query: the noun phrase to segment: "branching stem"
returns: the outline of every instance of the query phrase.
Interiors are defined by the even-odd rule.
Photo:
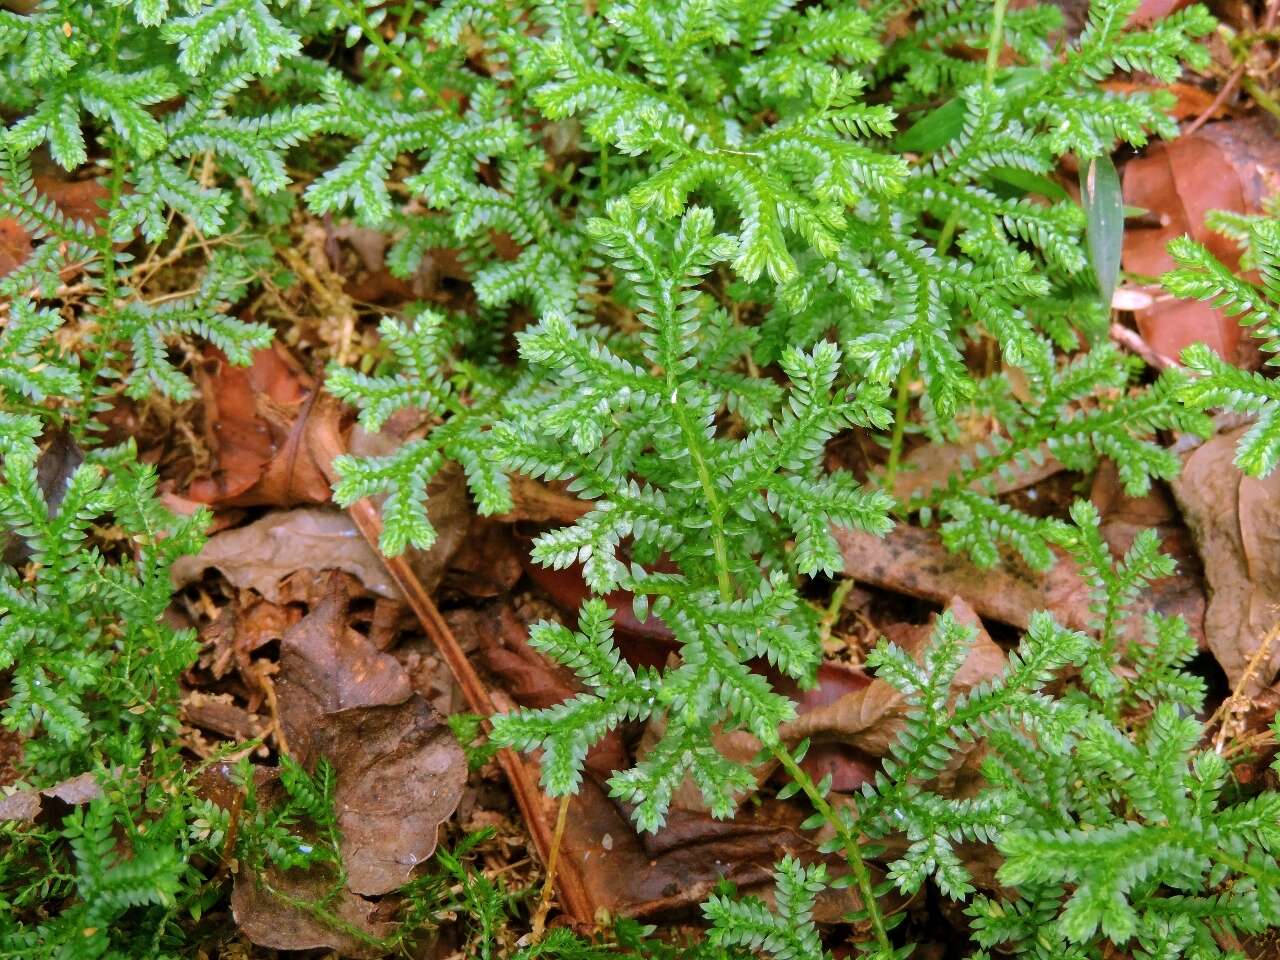
[[[771,749],[774,756],[810,801],[814,808],[834,829],[842,842],[846,858],[852,872],[874,936],[880,948],[887,953],[892,950],[887,930],[876,896],[869,869],[863,857],[858,839],[845,819],[839,816],[810,777],[795,760],[785,746],[776,743]]]

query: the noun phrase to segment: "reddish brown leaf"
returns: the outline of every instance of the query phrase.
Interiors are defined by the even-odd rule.
[[[853,746],[871,756],[884,756],[902,728],[905,705],[902,695],[886,681],[875,679],[863,687],[851,691],[821,706],[803,713],[782,727],[785,738],[794,743],[808,736],[816,741],[835,740]],[[960,622],[975,627],[978,634],[956,676],[953,688],[953,697],[1001,674],[1005,664],[1004,654],[987,633],[973,608],[958,596],[950,599],[948,608]],[[926,649],[933,627],[903,625],[889,638],[920,660]]]
[[[95,225],[104,212],[99,202],[109,197],[109,191],[95,180],[72,181],[56,176],[41,174],[34,178],[35,189],[54,203],[64,215],[78,221]],[[0,277],[6,276],[26,262],[34,247],[30,236],[14,219],[0,219]],[[72,266],[62,272],[63,282],[70,282],[78,271]]]
[[[1172,116],[1179,121],[1196,118],[1213,105],[1214,96],[1213,92],[1192,84],[1177,82],[1165,85],[1147,84],[1123,80],[1112,79],[1103,82],[1100,86],[1112,92],[1125,94],[1142,93],[1153,93],[1157,91],[1167,91],[1175,95],[1176,101],[1171,111]],[[1216,108],[1212,118],[1217,119],[1227,114],[1224,104]],[[1155,0],[1145,0],[1143,7],[1156,6]],[[1160,5],[1167,5],[1169,0],[1160,0]],[[1181,0],[1177,0],[1180,6],[1186,6]],[[1141,7],[1135,17],[1142,13]]]
[[[622,650],[633,663],[657,665],[664,661],[669,651],[673,649],[674,635],[667,625],[651,614],[643,622],[634,617],[633,596],[629,591],[618,590],[605,595],[603,599],[613,612],[614,624]],[[583,602],[591,595],[583,579],[581,563],[576,563],[562,570],[554,570],[532,562],[525,554],[525,568],[531,580],[544,590],[557,606],[569,616],[576,616]]]
[[[212,369],[199,376],[205,409],[207,442],[215,457],[211,476],[193,481],[186,495],[194,501],[223,506],[288,506],[329,502],[330,485],[311,455],[305,435],[315,426],[310,422],[315,384],[278,342],[269,349],[257,351],[249,368],[231,365],[216,347],[205,351]],[[337,416],[337,407],[324,407]]]
[[[1190,5],[1194,0],[1142,0],[1137,9],[1130,17],[1128,23],[1132,25],[1150,24]]]
[[[1176,265],[1166,251],[1168,242],[1187,233],[1205,245],[1233,269],[1238,265],[1239,251],[1231,241],[1206,229],[1203,218],[1211,210],[1259,212],[1261,200],[1275,187],[1267,182],[1280,168],[1280,143],[1270,118],[1258,117],[1213,124],[1170,143],[1154,142],[1145,155],[1129,162],[1124,171],[1125,202],[1148,210],[1160,226],[1144,229],[1132,225],[1126,232],[1123,259],[1125,270],[1157,277]],[[1159,297],[1151,309],[1137,312],[1138,326],[1144,340],[1159,354],[1176,358],[1188,344],[1202,340],[1227,360],[1248,366],[1256,363],[1256,350],[1250,341],[1243,339],[1238,322],[1205,304]]]
[[[840,528],[832,529],[844,557],[844,572],[855,580],[943,605],[956,595],[964,599],[979,616],[1025,629],[1032,611],[1047,610],[1063,625],[1075,629],[1087,629],[1091,619],[1087,587],[1070,560],[1062,556],[1046,574],[1006,565],[982,571],[965,557],[948,551],[934,531],[900,524],[883,538]],[[1187,591],[1195,587],[1182,584],[1173,589],[1157,591],[1155,607],[1162,612],[1177,613],[1185,609]],[[1130,619],[1128,628],[1131,635],[1142,631],[1142,614],[1139,610]],[[1193,635],[1202,636],[1200,623],[1190,622]]]

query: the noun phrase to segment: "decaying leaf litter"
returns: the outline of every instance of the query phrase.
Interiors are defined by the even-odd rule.
[[[118,431],[135,435],[162,470],[164,497],[175,512],[211,505],[217,529],[200,555],[182,561],[173,573],[182,591],[171,617],[198,628],[204,649],[185,679],[184,736],[192,758],[212,758],[236,743],[257,762],[263,796],[271,796],[282,754],[308,765],[322,756],[336,774],[346,883],[335,909],[351,929],[378,938],[389,930],[390,894],[442,845],[479,826],[495,828],[476,856],[479,868],[536,901],[551,848],[558,850],[556,923],[582,926],[619,914],[679,925],[724,880],[764,893],[775,862],[786,853],[820,859],[800,802],[779,800],[770,767],[731,821],[713,819],[689,789],[659,833],[639,835],[603,781],[647,744],[646,728],[606,738],[589,756],[589,779],[559,833],[556,806],[537,790],[536,760],[490,757],[472,770],[445,717],[557,703],[577,691],[573,677],[527,645],[529,624],[542,618],[571,622],[586,592],[579,569],[549,572],[528,562],[532,534],[580,515],[584,508],[567,489],[523,482],[507,517],[477,517],[458,475],[445,473],[430,490],[436,545],[389,568],[377,552],[377,503],[341,510],[332,502],[330,463],[337,452],[388,453],[434,425],[396,420],[375,436],[360,431],[348,412],[321,396],[318,372],[330,356],[349,360],[370,347],[373,321],[417,298],[446,304],[463,293],[467,274],[444,250],[428,254],[411,283],[393,278],[382,261],[386,238],[346,225],[299,218],[288,265],[303,281],[243,307],[283,328],[283,339],[243,370],[211,349],[189,359],[200,390],[186,408],[124,404],[111,414]],[[1201,663],[1222,704],[1218,746],[1244,758],[1236,775],[1270,777],[1266,725],[1280,700],[1280,552],[1276,480],[1245,479],[1229,468],[1240,426],[1224,418],[1218,435],[1203,443],[1184,441],[1182,478],[1143,497],[1128,497],[1105,467],[1089,478],[1070,473],[1052,458],[1002,480],[998,492],[1053,516],[1078,492],[1098,506],[1109,546],[1121,553],[1140,529],[1156,527],[1179,571],[1154,586],[1151,607],[1184,616],[1203,651]],[[1038,609],[1049,609],[1068,627],[1089,623],[1088,586],[1065,560],[1040,574],[1011,557],[998,569],[981,570],[945,548],[935,531],[900,525],[884,539],[838,530],[844,574],[809,598],[824,618],[826,659],[785,735],[814,742],[805,768],[849,796],[873,773],[901,719],[901,695],[860,668],[864,653],[883,635],[917,654],[933,617],[946,608],[980,633],[956,680],[955,695],[999,673],[1010,636]],[[1148,359],[1171,365],[1186,344],[1202,339],[1247,369],[1261,360],[1234,320],[1203,304],[1174,303],[1148,281],[1168,269],[1167,240],[1188,232],[1236,263],[1236,252],[1204,225],[1207,210],[1255,212],[1280,183],[1277,122],[1238,89],[1242,78],[1268,75],[1254,54],[1221,50],[1215,76],[1190,77],[1178,89],[1178,116],[1194,133],[1170,144],[1156,143],[1121,167],[1129,219],[1124,232],[1123,280],[1114,297],[1117,341]],[[229,910],[244,942],[231,951],[330,949],[343,956],[370,956],[367,941],[327,925],[237,876]],[[976,422],[970,445],[918,445],[908,453],[891,490],[901,501],[946,480],[990,427]],[[638,619],[626,595],[611,596],[623,654],[635,663],[661,663],[674,654],[670,633],[657,618]],[[85,802],[95,789],[78,779],[53,790],[14,793],[0,801],[0,818],[26,819]],[[881,474],[880,451],[842,437],[828,458],[872,478]],[[0,274],[20,264],[31,248],[19,226],[0,221]],[[92,203],[92,185],[48,179],[41,188],[59,206]],[[957,753],[941,788],[963,796],[980,745]],[[300,899],[320,895],[328,878],[282,874],[269,883]],[[48,490],[55,490],[77,455],[66,445],[46,451]],[[818,904],[818,919],[838,923],[857,894],[842,890]],[[748,734],[725,733],[723,750],[747,760],[760,748]],[[216,762],[204,777],[210,798],[234,804]],[[965,861],[982,889],[997,890],[994,862]],[[444,935],[434,956],[464,955],[466,935]],[[1139,16],[1163,16],[1174,6],[1145,4]],[[927,916],[928,904],[900,902],[896,907]]]

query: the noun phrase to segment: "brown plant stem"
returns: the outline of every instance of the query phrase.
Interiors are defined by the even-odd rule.
[[[571,796],[565,793],[561,798],[549,856],[546,862],[546,873],[537,908],[533,918],[531,938],[535,944],[540,941],[544,932],[546,918],[551,906],[559,862],[559,855],[567,820]]]
[[[350,505],[348,512],[359,530],[380,557],[461,689],[469,709],[481,717],[487,731],[490,718],[499,711],[491,695],[425,588],[404,557],[385,557],[377,550],[383,524],[377,509],[369,499],[361,499]],[[545,800],[529,769],[514,751],[505,748],[497,751],[496,758],[508,781],[539,858],[548,869],[548,880],[552,880],[557,846],[544,818]],[[311,453],[332,484],[337,478],[331,462],[346,450],[336,426],[338,402],[327,395],[322,395],[317,402],[321,415],[316,417],[317,428],[310,438]],[[577,870],[560,868],[553,877],[558,882],[561,907],[576,921],[585,924],[593,922],[595,912],[590,894]]]

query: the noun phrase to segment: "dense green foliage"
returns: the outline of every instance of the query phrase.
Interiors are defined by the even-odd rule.
[[[562,705],[499,717],[494,742],[540,751],[544,786],[554,796],[578,790],[587,751],[608,731],[643,720],[661,732],[647,752],[608,783],[643,831],[661,828],[677,787],[691,777],[715,815],[731,816],[757,772],[720,754],[719,733],[746,729],[813,807],[835,866],[782,861],[773,904],[720,890],[703,907],[711,933],[694,956],[826,957],[812,905],[829,884],[855,886],[871,956],[904,956],[909,949],[880,901],[892,886],[911,895],[927,883],[966,905],[977,949],[1037,957],[1221,956],[1221,936],[1280,926],[1280,798],[1237,795],[1220,756],[1199,749],[1204,689],[1186,667],[1194,648],[1182,623],[1149,615],[1142,637],[1124,626],[1144,584],[1170,570],[1150,534],[1115,561],[1085,504],[1068,518],[1032,516],[998,495],[1000,478],[1051,455],[1078,472],[1110,459],[1131,494],[1177,473],[1161,431],[1209,432],[1205,407],[1229,405],[1259,418],[1240,446],[1241,468],[1264,474],[1280,459],[1280,391],[1194,347],[1186,366],[1152,380],[1105,341],[1109,314],[1085,252],[1085,215],[1052,176],[1065,155],[1086,162],[1173,132],[1167,95],[1109,93],[1099,81],[1126,70],[1173,82],[1184,63],[1203,66],[1210,15],[1195,5],[1140,30],[1125,26],[1137,0],[1094,0],[1084,32],[1065,42],[1056,8],[958,0],[803,3],[750,0],[573,2],[285,0],[44,0],[29,15],[0,11],[0,211],[29,232],[35,249],[0,285],[0,531],[20,555],[0,566],[0,668],[9,687],[2,722],[25,738],[21,785],[40,790],[88,773],[101,794],[59,821],[0,825],[0,956],[77,958],[190,956],[192,924],[223,899],[227,858],[258,874],[295,867],[342,878],[330,772],[281,764],[282,799],[259,806],[252,771],[240,767],[241,817],[198,797],[177,740],[177,678],[195,656],[194,636],[165,624],[171,562],[199,545],[207,516],[170,517],[131,444],[107,445],[107,415],[120,397],[191,396],[182,350],[199,338],[244,364],[273,332],[234,317],[298,214],[345,216],[392,235],[388,265],[409,277],[429,250],[452,248],[470,276],[466,315],[418,305],[380,324],[381,357],[328,371],[327,386],[374,430],[406,406],[430,414],[434,429],[386,457],[340,459],[339,503],[382,494],[385,552],[433,543],[424,492],[447,461],[460,465],[481,514],[511,509],[510,474],[562,482],[589,507],[577,522],[538,535],[532,558],[553,569],[579,566],[591,595],[574,624],[540,623],[530,642],[578,675],[583,691]],[[800,769],[805,747],[779,735],[796,706],[757,666],[810,685],[822,654],[819,619],[804,590],[844,568],[833,525],[880,535],[910,520],[939,525],[944,543],[986,566],[1013,560],[1044,569],[1065,549],[1097,586],[1095,625],[1080,633],[1037,613],[999,680],[951,695],[974,632],[944,613],[921,660],[882,643],[866,663],[906,696],[906,722],[872,783],[848,803]],[[1280,237],[1275,219],[1220,219],[1247,246],[1261,283],[1237,278],[1189,239],[1175,244],[1171,291],[1227,305],[1274,345],[1280,326]],[[484,952],[519,899],[466,867],[468,840],[404,889],[403,926],[382,948],[398,949],[454,911],[468,915]],[[661,669],[633,666],[619,653],[605,596],[622,590],[673,630],[680,654]],[[893,499],[907,437],[966,443],[978,421],[990,436],[945,484]],[[605,943],[556,931],[525,957],[676,956],[626,923]],[[96,223],[72,221],[36,187],[48,161],[106,190]],[[827,469],[828,442],[853,430],[889,448],[883,473]],[[977,793],[951,797],[936,782],[953,752],[985,748]],[[964,857],[973,846],[997,848],[1008,898],[978,894]],[[42,479],[41,460],[56,443],[88,451],[59,487]],[[197,267],[188,290],[157,289],[155,261]],[[327,900],[302,906],[336,924]]]

